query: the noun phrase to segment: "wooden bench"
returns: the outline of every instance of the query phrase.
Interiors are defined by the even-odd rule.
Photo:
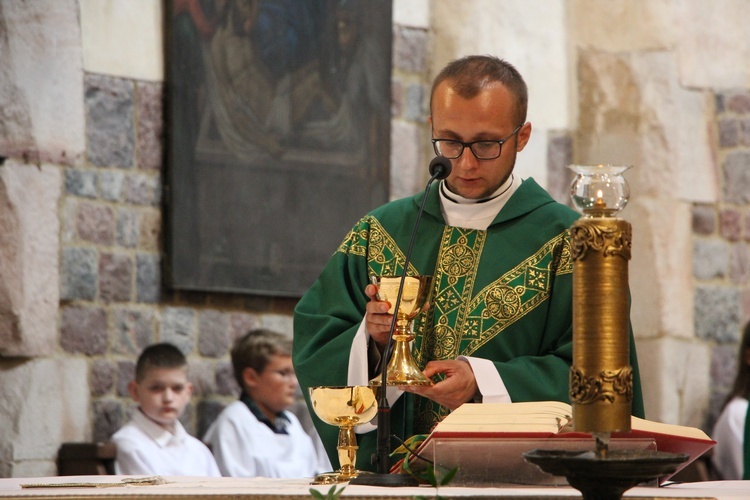
[[[58,475],[62,476],[81,475],[111,475],[115,473],[114,466],[116,454],[116,445],[112,442],[71,442],[62,444],[58,452],[57,461]]]

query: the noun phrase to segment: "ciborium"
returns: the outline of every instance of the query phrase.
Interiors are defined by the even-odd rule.
[[[395,326],[392,337],[392,353],[386,369],[386,385],[393,386],[427,386],[432,385],[432,381],[425,376],[416,364],[411,354],[411,342],[414,338],[412,327],[414,318],[425,309],[431,289],[432,276],[405,276],[398,311],[394,311],[401,285],[402,276],[373,276],[370,281],[378,287],[377,300],[390,302],[389,314],[394,315]],[[382,374],[370,380],[370,386],[380,386],[382,382]]]
[[[309,394],[312,407],[316,415],[327,424],[339,427],[339,432],[337,448],[340,468],[336,471],[320,474],[314,478],[312,484],[329,484],[347,482],[363,473],[355,468],[358,447],[354,427],[368,423],[376,416],[378,409],[377,401],[374,390],[367,386],[319,386],[309,388]]]

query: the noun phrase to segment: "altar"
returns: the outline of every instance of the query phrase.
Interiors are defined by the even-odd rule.
[[[67,476],[0,479],[0,499],[87,499],[91,500],[176,499],[270,499],[274,500],[312,498],[310,490],[314,488],[325,495],[332,486],[311,486],[308,479],[285,480],[281,479],[251,478],[162,477],[161,484],[140,484],[127,482],[146,476],[101,476]],[[351,499],[393,499],[438,498],[482,499],[489,498],[522,500],[531,499],[560,500],[581,498],[580,492],[568,486],[545,487],[510,485],[506,487],[479,488],[451,486],[436,488],[429,486],[392,488],[342,484],[336,488],[345,487],[340,498]],[[750,481],[710,481],[690,483],[676,483],[660,487],[634,487],[624,494],[624,499],[691,499],[744,500],[750,497]]]

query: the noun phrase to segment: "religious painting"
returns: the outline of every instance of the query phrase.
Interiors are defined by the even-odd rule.
[[[168,4],[166,101],[167,145],[166,205],[166,282],[172,289],[229,292],[295,297],[305,293],[359,217],[388,199],[390,144],[391,0],[171,0]]]

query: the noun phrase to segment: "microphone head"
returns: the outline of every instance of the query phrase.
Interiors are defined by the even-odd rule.
[[[450,160],[442,156],[436,156],[430,163],[429,168],[429,172],[432,177],[439,180],[447,178],[451,172],[452,168],[452,165]]]

